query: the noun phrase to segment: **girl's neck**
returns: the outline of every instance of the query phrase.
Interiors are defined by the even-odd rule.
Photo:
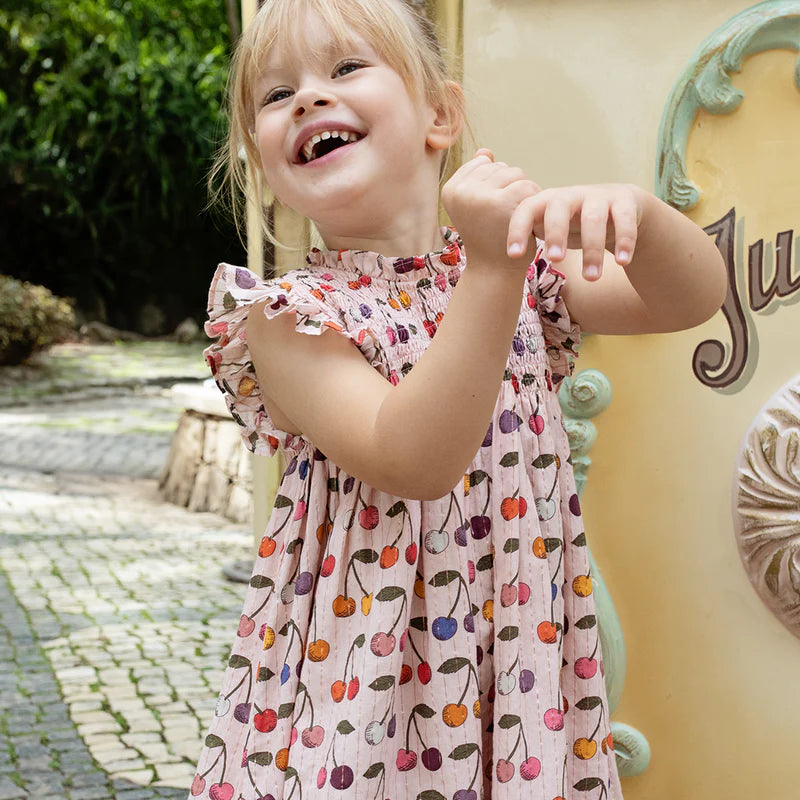
[[[325,226],[317,224],[317,228],[328,250],[365,250],[379,253],[385,256],[398,257],[420,255],[441,250],[443,245],[438,216],[438,202],[437,205],[424,209],[413,207],[404,213],[393,212],[385,216],[385,222],[379,214],[371,218],[368,224],[346,223],[343,219],[340,224]]]

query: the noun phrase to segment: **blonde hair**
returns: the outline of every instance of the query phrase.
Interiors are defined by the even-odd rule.
[[[261,199],[260,217],[263,236],[275,246],[288,247],[276,239],[269,225],[268,207],[278,201],[270,192],[261,170],[259,154],[253,134],[255,119],[253,89],[266,55],[280,40],[280,32],[289,30],[309,11],[314,11],[328,27],[337,45],[345,46],[351,41],[350,31],[355,31],[373,44],[385,60],[402,78],[413,100],[423,99],[433,108],[443,110],[449,122],[466,121],[462,93],[454,89],[433,24],[416,0],[268,0],[242,35],[233,54],[228,82],[227,101],[229,128],[226,140],[217,152],[209,177],[212,204],[228,200],[240,237],[244,226],[244,206],[248,192],[248,176],[252,182],[256,197]],[[440,178],[446,174],[450,157],[449,149],[441,163]]]

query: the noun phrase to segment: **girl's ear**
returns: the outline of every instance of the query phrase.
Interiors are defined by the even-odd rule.
[[[434,150],[446,150],[453,146],[457,141],[464,125],[465,113],[465,96],[462,88],[456,81],[446,81],[445,103],[435,111],[435,116],[429,127],[425,143]]]

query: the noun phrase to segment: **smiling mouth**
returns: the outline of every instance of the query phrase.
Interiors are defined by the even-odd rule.
[[[341,132],[333,131],[313,136],[300,151],[298,158],[299,164],[307,164],[319,159],[338,149],[362,140],[365,135],[353,132],[345,131]]]

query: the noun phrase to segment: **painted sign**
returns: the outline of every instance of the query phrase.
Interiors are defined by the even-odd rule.
[[[793,229],[777,232],[774,245],[761,239],[749,245],[746,265],[737,262],[736,253],[743,254],[744,217],[737,222],[735,206],[720,219],[703,229],[714,238],[726,264],[728,276],[728,291],[722,309],[730,332],[731,342],[729,346],[716,339],[708,339],[700,343],[694,351],[692,364],[695,375],[704,384],[712,388],[738,392],[749,380],[757,364],[758,342],[752,312],[771,314],[780,306],[800,299],[800,265],[795,251],[794,276],[792,271]]]

